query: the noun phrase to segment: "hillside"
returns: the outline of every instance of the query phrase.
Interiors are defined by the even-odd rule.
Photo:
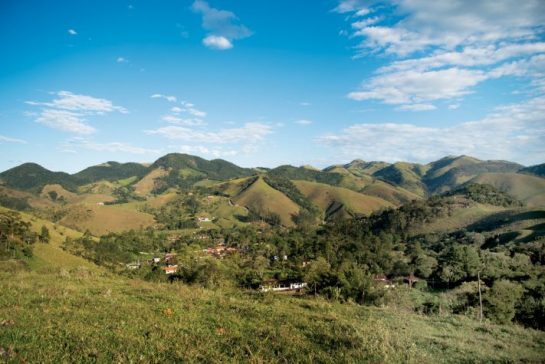
[[[367,215],[375,211],[385,208],[394,206],[391,203],[379,198],[358,193],[351,190],[340,187],[335,187],[321,183],[297,180],[293,182],[301,192],[314,204],[320,208],[323,213],[326,220],[339,216],[359,214]]]
[[[474,183],[487,184],[491,185],[509,194],[530,207],[545,206],[545,179],[535,176],[525,174],[511,173],[486,173],[473,178],[470,182]]]
[[[545,177],[545,163],[537,165],[536,165],[524,168],[518,171],[521,173],[526,173],[531,174],[542,177]]]
[[[46,184],[58,184],[71,191],[76,189],[77,185],[72,176],[63,172],[53,172],[35,163],[26,163],[21,165],[0,173],[0,184],[12,188],[23,190],[30,190],[36,192],[40,191]]]
[[[284,194],[268,185],[262,178],[258,178],[253,183],[232,199],[234,203],[243,206],[256,212],[263,216],[271,214],[275,214],[279,216],[283,225],[286,226],[293,226],[294,224],[292,218],[295,215],[299,212],[300,208],[296,203],[291,200]]]
[[[385,309],[336,303],[321,299],[308,299],[204,289],[183,285],[160,284],[97,274],[81,269],[62,270],[52,269],[38,274],[34,272],[0,273],[0,288],[3,293],[0,300],[0,316],[5,324],[0,331],[0,346],[12,361],[29,362],[181,362],[221,361],[244,362],[340,362],[382,362],[457,363],[469,359],[476,362],[541,362],[544,353],[543,333],[510,325],[479,325],[476,321],[462,317],[423,316],[397,309]]]
[[[73,178],[78,181],[79,184],[87,184],[102,180],[111,181],[115,181],[131,177],[135,177],[138,179],[142,178],[150,169],[139,163],[121,163],[110,161],[100,165],[89,167],[73,175]]]

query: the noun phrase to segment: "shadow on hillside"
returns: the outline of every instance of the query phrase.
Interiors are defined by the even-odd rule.
[[[537,210],[535,211],[529,211],[517,213],[512,211],[508,211],[500,212],[490,215],[474,223],[467,226],[467,230],[470,231],[481,232],[490,231],[511,223],[528,220],[537,219],[545,219],[545,210]]]

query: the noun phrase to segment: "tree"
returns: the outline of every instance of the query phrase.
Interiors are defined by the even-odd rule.
[[[515,309],[516,305],[521,298],[523,293],[523,288],[518,284],[505,280],[497,280],[493,285],[491,289],[485,294],[486,310],[486,316],[495,322],[503,324],[511,322],[514,317],[516,312]]]
[[[48,229],[45,225],[42,225],[41,231],[39,237],[40,242],[45,243],[49,243],[50,239],[50,233]]]

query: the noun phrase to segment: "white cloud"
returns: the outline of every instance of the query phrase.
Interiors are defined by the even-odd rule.
[[[182,145],[177,147],[172,147],[182,153],[202,155],[207,156],[211,156],[215,158],[219,158],[230,157],[238,155],[239,153],[238,151],[230,149],[216,148],[210,148],[203,146],[186,145]]]
[[[181,140],[191,142],[218,143],[222,144],[227,143],[247,143],[249,144],[258,142],[262,140],[268,135],[272,133],[272,128],[268,125],[260,123],[247,123],[242,127],[221,129],[217,131],[203,131],[181,126],[168,126],[153,130],[147,130],[146,133],[152,135],[157,135],[174,140]]]
[[[172,124],[187,126],[196,126],[205,125],[205,123],[202,119],[192,118],[182,118],[178,116],[172,115],[163,115],[162,120]]]
[[[78,33],[73,29],[68,29],[67,32],[71,35],[77,35]]]
[[[3,135],[0,135],[0,144],[4,142],[11,143],[24,144],[28,143],[24,140],[15,138],[8,137]]]
[[[123,57],[118,57],[116,60],[117,63],[127,63],[129,62],[128,59],[127,59]]]
[[[177,98],[174,96],[165,95],[161,94],[154,94],[150,96],[152,97],[150,98],[161,98],[166,100],[170,102],[177,102]]]
[[[374,99],[389,104],[410,104],[427,102],[435,100],[452,98],[461,96],[471,92],[470,88],[486,78],[485,73],[479,70],[468,70],[456,68],[451,68],[434,71],[426,71],[422,72],[416,71],[395,72],[376,76],[366,83],[363,90],[349,93],[348,97],[357,101]]]
[[[84,95],[75,94],[68,91],[60,91],[53,94],[58,97],[49,102],[26,101],[27,104],[37,106],[45,106],[37,115],[35,121],[55,129],[80,134],[90,134],[96,131],[93,127],[86,123],[85,116],[102,115],[112,112],[129,113],[124,107],[114,105],[110,100]]]
[[[184,110],[179,107],[175,106],[171,108],[171,112],[176,113],[177,113],[177,114],[182,112]]]
[[[225,10],[216,9],[209,6],[208,2],[201,0],[195,0],[192,5],[192,10],[202,16],[202,27],[210,33],[203,39],[203,44],[210,48],[222,50],[233,48],[233,40],[241,39],[251,36],[251,31],[239,22],[238,17],[232,12]]]
[[[313,123],[311,120],[303,119],[299,120],[296,120],[295,123],[301,125],[309,125]]]
[[[196,108],[194,104],[191,103],[186,101],[182,101],[181,104],[185,107],[181,110],[187,112],[192,115],[199,118],[203,118],[206,117],[207,113]]]
[[[58,130],[81,134],[91,134],[96,131],[93,127],[85,123],[85,119],[83,119],[82,114],[72,112],[67,110],[47,109],[43,109],[40,113],[36,120],[37,122]]]
[[[356,124],[335,133],[325,135],[317,139],[318,143],[333,147],[341,152],[345,157],[372,160],[427,162],[448,155],[467,154],[486,159],[499,159],[514,160],[529,164],[542,163],[545,152],[545,96],[541,96],[522,103],[506,105],[498,108],[483,119],[466,122],[448,127],[423,127],[412,124],[387,123],[383,124]]]
[[[451,104],[446,107],[450,110],[454,110],[459,108],[462,105],[458,104]]]
[[[302,106],[306,106],[304,107],[308,106],[310,106],[313,105],[309,102],[300,102],[301,103],[298,105]]]
[[[542,40],[545,33],[545,2],[538,0],[528,0],[523,5],[517,0],[503,0],[475,2],[470,0],[442,1],[412,0],[398,0],[391,2],[376,0],[340,0],[335,10],[340,13],[348,13],[351,37],[358,40],[356,57],[365,55],[381,53],[400,58],[416,54],[415,58],[396,60],[378,70],[374,77],[361,83],[363,88],[350,93],[349,97],[356,100],[376,99],[388,104],[403,104],[398,110],[414,110],[418,108],[417,104],[430,104],[435,100],[459,97],[471,92],[473,87],[479,83],[491,78],[514,76],[527,78],[535,89],[543,91],[545,83],[544,61],[545,44]],[[431,95],[429,88],[437,85],[437,96]]]
[[[75,94],[68,91],[60,91],[55,94],[59,97],[49,102],[43,102],[27,101],[28,104],[33,105],[40,105],[58,109],[74,111],[78,111],[86,113],[104,113],[116,111],[123,113],[129,113],[126,109],[122,107],[113,105],[111,101],[106,99],[96,98],[91,96]]]
[[[403,105],[398,108],[399,110],[416,111],[426,111],[435,110],[436,108],[434,105],[430,104],[406,104],[408,105]]]
[[[221,36],[210,35],[206,37],[202,41],[205,46],[206,46],[213,49],[224,50],[230,49],[234,47],[231,41],[225,37]]]
[[[86,138],[76,137],[68,140],[61,145],[64,152],[75,153],[77,149],[85,149],[99,152],[118,153],[141,154],[158,154],[162,151],[155,149],[151,149],[135,146],[131,144],[122,142],[118,142],[100,143]]]

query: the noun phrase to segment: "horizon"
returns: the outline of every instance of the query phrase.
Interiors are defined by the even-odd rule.
[[[370,161],[428,163],[444,157],[467,155],[483,160],[507,160],[527,166],[543,163],[545,144],[545,2],[530,0],[525,7],[513,1],[475,4],[469,1],[440,4],[403,0],[397,2],[348,0],[285,2],[234,3],[223,0],[177,1],[153,4],[142,1],[77,3],[4,2],[0,7],[0,34],[4,57],[0,62],[0,134],[1,172],[30,161],[51,170],[73,173],[106,161],[150,163],[169,153],[185,153],[209,160],[222,159],[247,168],[289,165],[324,167],[359,159]]]
[[[4,170],[0,170],[0,173],[19,167],[26,164],[35,164],[52,172],[63,172],[72,175],[91,167],[101,166],[110,163],[117,163],[121,164],[130,163],[136,163],[148,167],[152,166],[156,161],[168,155],[174,154],[201,158],[207,161],[221,160],[243,168],[252,169],[266,168],[273,169],[285,166],[292,166],[298,168],[310,167],[322,171],[330,167],[346,165],[352,163],[360,161],[366,163],[386,163],[390,164],[401,163],[409,163],[421,165],[425,165],[440,161],[440,160],[449,159],[453,160],[461,158],[467,158],[476,159],[482,162],[501,162],[516,163],[516,162],[505,160],[482,160],[472,156],[466,155],[450,155],[444,156],[436,160],[432,160],[426,163],[422,163],[402,161],[387,162],[379,160],[363,160],[358,158],[345,162],[335,163],[321,167],[308,164],[303,165],[289,164],[291,163],[277,165],[270,167],[258,166],[260,165],[246,167],[240,166],[226,158],[208,158],[190,154],[174,152],[163,155],[152,161],[139,162],[131,161],[121,162],[113,160],[106,161],[96,164],[86,166],[78,170],[72,171],[51,169],[38,163],[31,161],[22,162],[21,164]],[[524,168],[540,165],[544,163],[532,165],[526,165],[518,163]]]

